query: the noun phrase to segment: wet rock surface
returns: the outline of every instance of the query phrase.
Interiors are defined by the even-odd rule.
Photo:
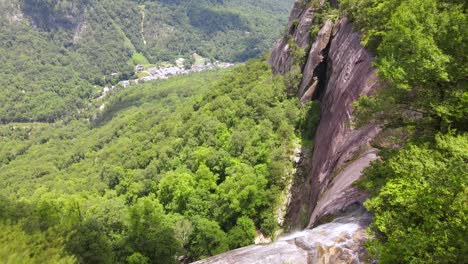
[[[195,262],[197,264],[231,264],[238,263],[261,264],[307,263],[332,263],[336,264],[345,263],[360,263],[364,249],[362,245],[367,238],[364,229],[368,224],[370,217],[361,209],[358,210],[345,217],[339,218],[332,222],[313,229],[297,232],[281,238],[276,242],[266,245],[261,245],[251,246],[235,250],[213,257],[203,260]]]

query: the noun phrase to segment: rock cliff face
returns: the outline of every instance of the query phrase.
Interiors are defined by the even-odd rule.
[[[292,54],[292,50],[290,44],[291,39],[297,45],[301,48],[306,48],[310,43],[310,36],[309,32],[311,28],[315,12],[315,11],[312,7],[308,8],[304,7],[301,1],[296,1],[290,15],[287,30],[288,34],[281,39],[277,44],[276,48],[273,50],[269,60],[275,74],[282,73],[280,74],[285,74],[291,69],[293,61]]]
[[[306,228],[305,231],[295,233],[267,246],[253,246],[233,251],[197,263],[360,263],[360,254],[365,236],[363,230],[369,222],[361,219],[369,219],[361,205],[368,196],[352,184],[362,176],[362,170],[377,158],[377,151],[369,145],[380,131],[378,124],[371,124],[359,129],[353,128],[353,103],[362,95],[371,95],[378,85],[375,69],[372,68],[373,57],[360,43],[360,34],[354,31],[352,25],[346,17],[340,19],[336,22],[329,20],[324,22],[318,34],[311,43],[310,31],[314,15],[322,10],[300,5],[299,0],[294,6],[288,26],[288,35],[279,41],[272,53],[269,62],[275,74],[285,74],[291,69],[292,59],[290,43],[294,41],[296,45],[307,50],[307,59],[302,71],[302,80],[298,89],[297,96],[303,104],[309,100],[321,100],[321,120],[315,136],[313,153],[306,171],[306,181],[293,193],[286,221],[290,224],[290,230]],[[348,212],[355,207],[362,208],[358,218]],[[345,216],[330,223],[326,223],[340,215]],[[332,1],[331,5],[336,5],[336,1]],[[346,230],[345,234],[337,230]],[[309,220],[304,224],[304,217]]]
[[[366,127],[359,129],[353,129],[352,118],[353,109],[352,104],[362,95],[370,95],[377,86],[377,81],[375,71],[372,66],[373,57],[365,48],[360,45],[360,36],[358,32],[353,31],[352,25],[347,18],[343,18],[334,24],[330,19],[325,22],[312,44],[302,73],[303,77],[297,93],[298,98],[304,103],[312,99],[321,100],[321,121],[316,133],[314,148],[307,176],[307,183],[298,191],[293,196],[288,214],[289,222],[293,228],[299,228],[305,212],[310,219],[308,226],[313,228],[321,219],[338,213],[354,203],[362,203],[367,196],[351,184],[360,178],[362,170],[378,157],[374,150],[370,150],[369,143],[379,132],[379,126],[375,124],[370,124]],[[280,41],[270,57],[270,63],[275,73],[283,73],[286,68],[275,58],[290,58],[291,51],[285,48]],[[296,39],[302,39],[298,34],[310,34],[305,30],[289,32]],[[305,16],[308,12],[302,12],[301,17]],[[294,10],[294,14],[300,13]]]
[[[373,57],[360,44],[360,37],[358,33],[353,31],[348,19],[343,18],[334,27],[327,59],[327,75],[329,79],[326,86],[324,93],[321,98],[321,121],[316,134],[312,163],[312,169],[309,174],[311,190],[308,198],[310,219],[309,226],[314,226],[321,217],[327,214],[333,214],[356,202],[362,202],[364,197],[352,183],[360,177],[362,169],[375,159],[377,155],[367,152],[362,152],[367,148],[369,143],[379,132],[379,127],[373,124],[361,129],[353,129],[351,120],[353,110],[352,105],[361,95],[369,95],[377,86],[375,71],[372,67]],[[333,210],[323,205],[328,204],[332,206]]]

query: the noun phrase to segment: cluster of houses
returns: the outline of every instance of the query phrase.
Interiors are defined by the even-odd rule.
[[[158,67],[150,68],[145,70],[141,65],[137,65],[137,71],[144,72],[148,73],[148,76],[143,77],[138,80],[141,81],[148,81],[160,79],[166,79],[172,76],[185,74],[194,72],[198,72],[206,70],[211,70],[217,68],[227,68],[233,66],[231,63],[217,62],[214,63],[208,63],[201,65],[196,65],[198,64],[193,65],[189,68],[185,68],[182,63],[178,63],[177,62],[178,66],[164,67]],[[126,87],[125,86],[122,82],[122,86]]]
[[[176,66],[162,67],[154,67],[146,69],[143,65],[137,65],[134,69],[138,72],[143,72],[147,73],[147,76],[132,80],[127,80],[121,81],[117,84],[124,88],[143,82],[161,79],[167,79],[172,76],[180,75],[195,72],[200,72],[206,70],[211,70],[217,68],[227,68],[235,65],[231,63],[219,62],[217,61],[213,63],[197,63],[188,68],[185,67],[185,60],[181,58],[176,61]],[[102,95],[96,99],[103,99],[109,92],[115,88],[115,86],[109,87],[104,87]],[[104,109],[104,103],[100,108]],[[192,56],[198,56],[196,53]],[[200,55],[199,58],[203,58]],[[116,75],[118,74],[112,73]]]

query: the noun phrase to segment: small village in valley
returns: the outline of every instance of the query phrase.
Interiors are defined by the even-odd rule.
[[[191,55],[192,63],[189,63],[186,59],[182,58],[177,59],[174,64],[167,64],[159,66],[139,64],[135,66],[135,73],[138,78],[129,80],[121,80],[117,85],[104,87],[101,94],[97,99],[99,100],[105,98],[109,93],[111,91],[119,87],[124,88],[134,85],[150,81],[163,79],[167,79],[174,76],[216,69],[217,68],[228,68],[236,64],[216,61],[215,62],[211,62],[207,59],[195,53]],[[99,108],[101,111],[105,109],[105,102]],[[112,73],[111,76],[117,76],[117,73]]]

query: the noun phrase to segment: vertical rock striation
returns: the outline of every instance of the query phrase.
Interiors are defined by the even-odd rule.
[[[309,216],[308,227],[316,226],[321,220],[345,211],[347,207],[356,203],[361,204],[367,198],[366,194],[360,191],[351,184],[361,177],[363,169],[369,165],[371,161],[377,159],[376,151],[371,149],[369,143],[380,131],[379,126],[375,123],[359,129],[353,128],[352,120],[353,108],[352,104],[362,95],[370,95],[378,85],[375,70],[372,66],[373,57],[365,48],[360,45],[360,36],[358,32],[353,31],[352,25],[347,18],[343,18],[334,25],[330,20],[325,22],[311,48],[303,72],[303,77],[297,94],[303,104],[310,99],[319,99],[321,103],[321,121],[316,132],[312,157],[306,173],[307,181],[293,196],[288,213],[289,222],[293,228],[301,227],[304,215]]]
[[[335,25],[327,61],[327,74],[329,78],[325,91],[321,99],[321,121],[316,133],[312,164],[312,169],[309,175],[311,190],[308,201],[310,206],[309,215],[315,215],[309,222],[309,226],[313,226],[322,215],[314,210],[321,199],[334,199],[346,193],[344,199],[334,200],[333,208],[342,209],[354,202],[362,202],[362,194],[351,184],[360,177],[361,171],[365,166],[358,166],[349,172],[345,169],[362,158],[366,159],[365,165],[376,158],[374,154],[368,157],[359,154],[379,132],[379,126],[372,124],[360,129],[352,129],[352,123],[353,103],[362,95],[370,95],[377,85],[376,73],[372,66],[373,58],[367,50],[360,45],[360,34],[353,31],[352,27],[347,18],[343,18]],[[335,177],[338,171],[345,171],[349,173],[341,177]],[[335,210],[328,210],[328,214],[333,214]],[[332,188],[338,184],[343,188]],[[328,196],[322,197],[328,191]],[[327,211],[326,207],[321,209]],[[330,190],[335,190],[331,194]]]

